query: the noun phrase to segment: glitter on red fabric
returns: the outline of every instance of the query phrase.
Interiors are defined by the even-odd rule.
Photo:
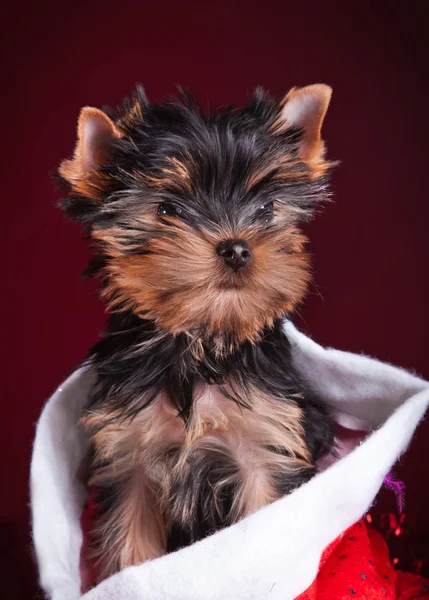
[[[387,544],[382,536],[363,519],[347,530],[324,550],[320,563],[318,575],[310,587],[295,600],[349,600],[353,598],[365,600],[418,600],[424,598],[429,599],[429,581],[419,576],[394,570],[393,566],[390,560]]]

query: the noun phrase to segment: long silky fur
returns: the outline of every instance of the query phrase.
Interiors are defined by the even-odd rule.
[[[99,454],[94,461],[92,483],[99,491],[99,503],[103,508],[98,531],[98,555],[110,558],[103,568],[104,577],[132,562],[134,554],[141,561],[193,542],[218,529],[237,520],[249,512],[291,491],[312,477],[316,460],[331,449],[334,429],[331,419],[292,367],[290,345],[279,320],[274,328],[266,331],[258,344],[245,343],[221,359],[206,347],[198,362],[192,357],[187,336],[175,337],[156,330],[151,322],[146,322],[131,314],[113,315],[107,331],[91,352],[89,360],[98,375],[87,405],[84,422],[93,436]],[[291,449],[293,434],[285,429],[280,443],[275,440],[275,430],[267,430],[265,446],[252,452],[262,452],[261,461],[265,467],[259,479],[255,464],[245,474],[229,444],[222,443],[222,422],[213,426],[221,435],[205,444],[200,442],[186,449],[186,433],[200,439],[190,431],[194,426],[195,392],[204,384],[214,386],[230,405],[236,405],[245,422],[250,421],[253,411],[264,424],[266,415],[260,415],[254,397],[259,395],[267,399],[277,399],[284,415],[274,415],[266,423],[281,420],[299,428],[296,437],[301,439],[303,446]],[[164,522],[164,528],[155,529],[159,536],[149,537],[144,518],[140,523],[142,533],[138,536],[129,505],[136,493],[133,482],[137,477],[144,489],[139,495],[144,502],[151,490],[162,510],[149,509],[149,521]],[[152,408],[164,394],[172,413],[157,422]],[[175,439],[164,425],[175,419],[178,414],[183,426],[183,435]],[[118,541],[118,535],[135,541],[136,546],[146,543],[146,552],[127,550]],[[140,450],[136,435],[148,444]],[[151,546],[157,549],[152,555],[146,553]],[[262,499],[250,500],[252,494],[258,494]],[[244,428],[241,438],[246,439],[248,429]],[[115,447],[108,450],[110,436]],[[268,480],[265,471],[271,469]]]
[[[335,427],[326,411],[292,366],[290,345],[282,326],[282,319],[302,299],[310,276],[304,238],[296,224],[311,217],[318,204],[330,198],[326,179],[332,164],[323,159],[309,166],[299,159],[298,148],[304,132],[296,127],[272,134],[281,105],[259,88],[244,109],[211,109],[206,113],[188,93],[163,103],[151,106],[140,87],[132,98],[115,110],[103,109],[123,134],[113,141],[109,156],[88,181],[76,188],[64,179],[64,170],[56,175],[69,194],[60,204],[67,214],[82,223],[96,246],[87,274],[98,277],[111,310],[106,331],[86,358],[96,374],[82,421],[94,440],[90,483],[97,488],[100,511],[94,531],[102,578],[117,570],[193,542],[289,492],[314,476],[316,460],[332,448]],[[251,267],[253,280],[247,290],[248,303],[236,304],[233,314],[215,312],[216,294],[206,286],[213,280],[219,288],[248,283],[240,273],[232,280],[206,251],[228,235],[245,232],[266,264],[273,261],[274,269]],[[171,243],[179,266],[193,250],[204,261],[199,274],[188,267],[179,283],[171,288],[161,286]],[[181,222],[156,216],[156,206],[169,201],[181,209]],[[254,220],[259,206],[275,200],[274,220],[263,227]],[[190,308],[203,301],[207,321],[189,322]],[[146,271],[148,282],[143,292],[135,282]],[[214,273],[206,282],[204,269]],[[173,280],[176,268],[173,264],[169,277]]]

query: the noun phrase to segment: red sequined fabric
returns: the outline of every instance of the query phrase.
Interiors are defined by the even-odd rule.
[[[376,530],[367,525],[366,521],[362,520],[351,527],[325,549],[322,556],[317,577],[309,588],[295,600],[350,600],[354,599],[375,600],[415,600],[423,598],[429,598],[429,581],[417,575],[402,572],[394,569],[389,557],[388,548],[384,539]]]

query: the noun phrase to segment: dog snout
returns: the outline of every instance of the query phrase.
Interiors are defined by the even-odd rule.
[[[242,240],[226,240],[219,245],[217,249],[218,255],[224,260],[225,264],[236,272],[245,267],[250,261],[252,256],[251,251],[247,243]]]

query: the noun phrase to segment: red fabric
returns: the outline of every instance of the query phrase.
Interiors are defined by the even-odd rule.
[[[387,546],[383,537],[362,520],[351,527],[327,547],[322,556],[317,577],[309,588],[295,600],[350,600],[354,598],[368,600],[416,600],[422,598],[429,598],[429,581],[415,575],[394,570],[390,560]]]

